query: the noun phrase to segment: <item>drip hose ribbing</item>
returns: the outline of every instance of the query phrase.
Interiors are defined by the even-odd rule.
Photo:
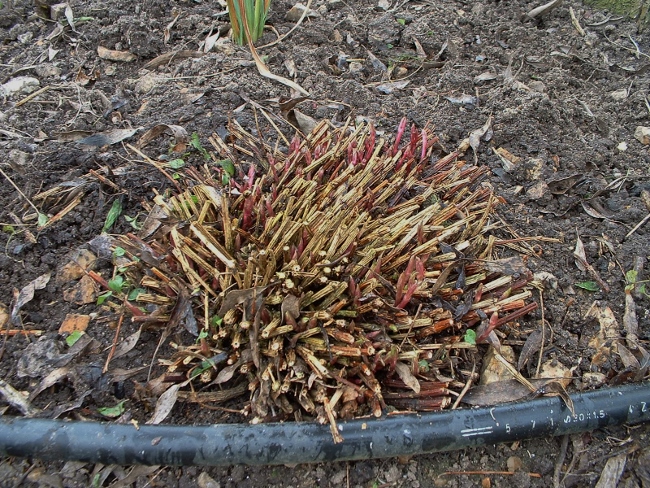
[[[137,428],[131,424],[68,421],[33,418],[0,418],[0,454],[4,456],[32,457],[47,460],[70,460],[108,464],[180,465],[264,465],[371,459],[438,452],[503,442],[576,433],[609,426],[650,421],[650,382],[603,389],[571,395],[575,416],[559,397],[538,398],[533,400],[496,406],[407,415],[389,415],[379,419],[361,419],[338,423],[344,442],[335,445],[328,426],[310,422],[292,422],[256,425],[238,424],[196,425],[141,425]]]

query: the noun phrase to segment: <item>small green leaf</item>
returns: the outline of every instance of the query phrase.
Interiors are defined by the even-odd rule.
[[[102,231],[104,233],[108,232],[113,226],[122,212],[122,204],[120,199],[115,199],[107,215]]]
[[[206,329],[202,329],[199,334],[196,341],[198,342],[202,339],[206,339],[208,336],[208,332]]]
[[[593,281],[582,281],[584,282],[579,282],[575,284],[578,287],[585,290],[593,292],[599,291],[600,289],[597,283]]]
[[[626,272],[626,281],[628,284],[632,284],[636,283],[638,274],[636,270],[630,270]]]
[[[398,23],[403,26],[405,26],[406,22],[406,20],[402,18],[398,18],[397,20],[396,18],[397,23]]]
[[[101,486],[101,473],[98,473],[94,475],[94,476],[91,483],[92,488],[100,488]]]
[[[139,295],[142,294],[146,293],[146,290],[142,288],[134,288],[136,289],[130,291],[128,295],[128,300],[132,301],[136,300]]]
[[[233,177],[235,173],[235,167],[233,163],[230,159],[223,159],[225,160],[221,160],[217,161],[217,164],[222,167],[225,172],[231,177]]]
[[[172,178],[175,180],[179,180],[181,177],[181,175],[180,174],[175,172],[175,173],[172,174]]]
[[[213,327],[217,327],[221,325],[223,320],[222,318],[217,315],[214,315],[210,320],[210,325]]]
[[[2,230],[5,234],[6,233],[13,235],[16,232],[14,227],[10,225],[3,225]]]
[[[202,145],[199,138],[198,134],[195,132],[191,134],[190,144],[191,146],[200,152],[205,160],[209,160],[210,156],[208,152]]]
[[[118,417],[123,414],[125,409],[124,404],[126,400],[125,400],[112,407],[102,407],[97,410],[100,414],[110,418],[114,418]]]
[[[143,226],[138,222],[137,217],[131,217],[127,215],[124,215],[124,219],[136,230],[140,230]]]
[[[111,295],[112,297],[112,292],[110,291],[106,291],[98,296],[97,299],[96,304],[98,305],[102,305]]]
[[[185,161],[182,159],[179,158],[171,160],[168,164],[171,169],[179,169],[185,166]]]
[[[44,214],[39,212],[38,215],[38,226],[41,227],[45,226],[47,223],[49,219],[48,219],[47,215]]]
[[[124,248],[118,246],[118,247],[115,248],[113,252],[113,255],[117,257],[120,257],[125,255],[126,251]]]
[[[424,360],[420,360],[418,363],[419,369],[425,372],[428,372],[430,368],[428,361]]]
[[[471,329],[468,329],[465,334],[464,339],[465,342],[469,344],[475,345],[476,343],[476,334],[475,330]]]
[[[84,333],[84,332],[79,331],[75,330],[65,339],[68,346],[71,347],[79,340]]]
[[[114,292],[119,293],[121,292],[124,285],[124,279],[122,275],[116,275],[115,277],[108,281],[108,286],[110,290]]]

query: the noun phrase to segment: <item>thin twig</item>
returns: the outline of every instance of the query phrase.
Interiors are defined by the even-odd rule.
[[[569,10],[572,22],[573,25],[580,35],[584,37],[586,34],[584,30],[580,25],[578,20],[573,9],[573,7],[570,7]]]
[[[496,471],[478,470],[476,471],[447,471],[441,474],[444,475],[515,475],[517,472],[505,471]],[[541,478],[541,473],[529,472],[528,475],[534,478]]]
[[[46,86],[32,93],[15,104],[15,107],[19,107],[28,102],[39,95],[49,90],[52,87],[49,85]]]
[[[475,371],[476,365],[476,363],[473,363],[472,371],[465,385],[456,399],[452,407],[451,408],[452,410],[457,409],[461,402],[463,398],[469,389],[471,387]]]
[[[542,290],[539,290],[540,300],[541,317],[542,325],[542,338],[540,347],[538,360],[535,377],[538,378],[540,374],[541,366],[544,349],[546,327],[545,316],[545,311],[543,298],[543,294]]]
[[[0,174],[2,174],[11,184],[16,190],[28,203],[37,213],[39,216],[41,213],[40,211],[32,202],[20,189],[8,175],[0,168]]]
[[[560,451],[556,460],[553,477],[553,484],[554,488],[560,488],[560,478],[561,470],[565,460],[568,446],[569,435],[564,435],[561,442]]]
[[[310,10],[311,5],[313,0],[308,0],[306,7],[301,16],[294,26],[286,33],[284,35],[280,36],[274,41],[258,48],[258,49],[262,49],[268,47],[270,47],[282,41],[292,34],[294,30],[296,30],[307,16]]]
[[[124,317],[124,313],[121,313],[119,318],[114,337],[112,345],[104,366],[102,373],[105,374],[108,370],[109,365],[114,355],[117,346],[117,342],[120,334],[123,321]],[[126,297],[125,300],[126,302]]]
[[[626,240],[628,238],[633,234],[649,220],[650,220],[650,213],[647,215],[637,224],[635,226],[625,237]]]

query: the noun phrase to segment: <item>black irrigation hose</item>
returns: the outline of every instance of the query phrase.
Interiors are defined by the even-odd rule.
[[[586,393],[572,395],[575,411],[574,416],[559,398],[541,398],[525,402],[496,406],[413,415],[397,415],[376,419],[363,419],[339,423],[345,441],[334,445],[328,426],[314,423],[284,423],[259,425],[229,424],[202,426],[141,425],[138,429],[130,424],[61,421],[32,418],[0,418],[0,455],[39,458],[45,460],[71,460],[108,464],[182,465],[230,465],[235,464],[264,465],[369,459],[437,452],[545,436],[555,436],[592,430],[608,426],[650,421],[650,382],[603,389]]]

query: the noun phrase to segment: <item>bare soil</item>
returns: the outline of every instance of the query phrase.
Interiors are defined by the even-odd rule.
[[[387,135],[393,134],[402,116],[419,126],[433,125],[444,146],[451,151],[492,116],[493,136],[476,150],[477,163],[491,168],[491,183],[506,200],[499,213],[519,235],[557,238],[557,243],[541,242],[542,253],[527,262],[531,271],[553,274],[544,291],[544,317],[553,332],[542,360],[554,359],[574,371],[570,391],[585,389],[584,372],[602,373],[604,382],[621,380],[621,359],[616,355],[593,368],[591,339],[599,332],[599,321],[586,315],[594,301],[611,309],[621,328],[625,307],[625,272],[632,269],[635,257],[648,258],[650,223],[630,232],[649,212],[640,195],[650,189],[650,147],[634,137],[637,126],[650,126],[650,36],[631,21],[569,1],[539,18],[530,20],[523,15],[539,4],[528,1],[440,1],[314,0],[314,12],[290,37],[260,51],[272,72],[293,79],[312,95],[298,107],[305,115],[339,124],[350,118],[372,122]],[[208,53],[198,54],[209,33],[225,32],[228,20],[221,3],[200,1],[76,1],[70,4],[76,23],[73,31],[64,19],[44,19],[43,3],[14,0],[0,9],[0,82],[20,76],[34,77],[45,92],[20,105],[27,92],[6,95],[0,103],[0,166],[22,192],[52,216],[61,208],[53,199],[33,200],[38,193],[55,187],[78,188],[81,202],[61,219],[38,232],[35,211],[6,179],[0,190],[0,299],[10,311],[19,290],[39,276],[52,272],[52,279],[23,306],[18,318],[25,329],[43,330],[42,339],[17,335],[4,341],[0,366],[1,377],[18,390],[30,392],[54,366],[45,359],[68,349],[58,330],[66,315],[97,313],[97,306],[62,299],[67,285],[56,278],[72,252],[99,235],[114,200],[121,199],[124,214],[144,221],[146,202],[174,185],[139,155],[120,143],[95,147],[74,142],[76,131],[93,134],[114,129],[141,128],[139,134],[161,123],[179,125],[205,142],[210,134],[224,130],[231,117],[256,134],[253,102],[281,117],[278,99],[292,95],[287,87],[260,76],[247,49],[220,42]],[[278,487],[479,486],[488,477],[493,486],[594,486],[609,458],[626,453],[626,466],[618,486],[650,486],[648,426],[592,432],[563,439],[540,439],[412,458],[289,467],[170,468],[136,471],[120,485],[129,468],[6,459],[0,465],[0,486],[165,486]],[[145,402],[136,400],[135,377],[112,385],[100,373],[115,333],[104,319],[92,320],[86,332],[98,345],[75,359],[75,378],[41,392],[33,404],[52,415],[98,419],[97,408],[127,400],[128,417],[144,421],[152,414]],[[135,350],[112,363],[113,368],[130,369],[148,365],[159,337],[157,331],[146,331]],[[575,284],[593,281],[593,275],[576,267],[573,252],[578,234],[584,244],[586,257],[610,290],[586,291]],[[227,412],[201,412],[197,419],[193,405],[177,404],[170,422],[233,422]],[[284,17],[292,2],[273,1],[268,23],[281,35],[295,24]],[[650,338],[648,297],[636,299],[641,344]],[[443,475],[447,471],[505,471],[510,457],[520,458],[522,466],[512,475]],[[111,61],[98,56],[98,47],[132,53],[132,61]],[[161,138],[144,150],[153,159],[169,154],[168,141]],[[145,65],[161,54],[191,50],[193,56],[177,56],[147,70]],[[539,309],[522,321],[522,329],[538,329],[543,318]],[[519,159],[510,170],[494,152],[501,147]],[[92,170],[107,176],[120,191],[94,178],[83,179]],[[133,229],[121,216],[111,232],[126,233]],[[268,30],[258,46],[274,41],[277,35]],[[570,7],[584,30],[583,36],[572,23]],[[523,374],[535,374],[536,355]],[[125,323],[122,338],[138,329]],[[192,154],[188,163],[200,164],[199,154]],[[388,77],[374,57],[390,70]],[[276,120],[289,135],[291,127]],[[422,60],[416,40],[428,58]],[[9,406],[4,414],[19,414]]]

